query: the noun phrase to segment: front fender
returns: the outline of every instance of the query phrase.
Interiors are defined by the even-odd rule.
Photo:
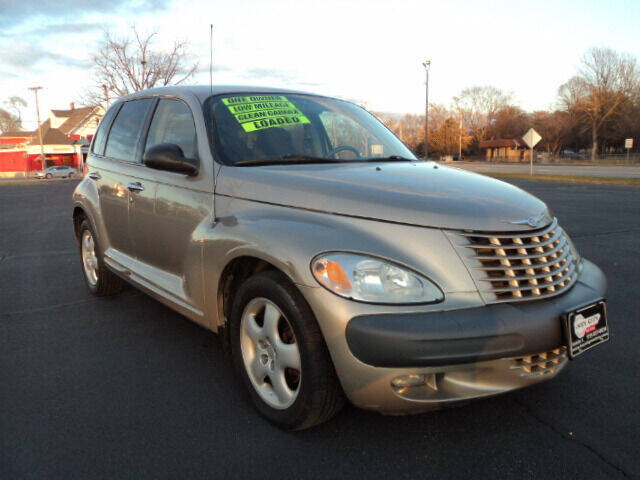
[[[481,304],[475,285],[451,244],[439,229],[417,227],[316,212],[300,209],[279,206],[221,196],[216,196],[217,221],[206,235],[204,250],[204,265],[206,289],[209,304],[213,299],[213,293],[218,291],[219,281],[226,265],[234,259],[243,256],[259,258],[275,266],[301,287],[320,288],[311,272],[310,265],[312,259],[318,254],[329,251],[348,251],[377,256],[405,266],[426,276],[436,283],[445,294],[445,304],[440,304],[439,309],[447,309],[446,297],[459,298],[460,293],[465,294],[465,298],[472,299],[469,305],[456,304],[455,308]],[[216,308],[211,308],[209,313],[214,315],[213,325],[220,325]]]

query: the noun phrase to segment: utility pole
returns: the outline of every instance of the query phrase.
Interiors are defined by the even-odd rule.
[[[36,108],[38,128],[38,132],[40,145],[42,171],[46,170],[46,163],[44,151],[42,135],[41,130],[41,125],[39,112],[38,91],[42,89],[41,85],[36,87],[32,87],[28,88],[30,90],[34,92],[35,96]]]
[[[458,161],[461,161],[462,159],[461,151],[462,147],[462,135],[463,119],[462,114],[460,111],[459,120],[459,142]]]
[[[429,60],[425,60],[422,65],[424,66],[426,74],[426,87],[425,94],[426,92],[425,113],[425,143],[424,147],[425,151],[425,161],[428,160],[428,110],[429,102],[428,98],[429,78],[429,73],[431,61]]]

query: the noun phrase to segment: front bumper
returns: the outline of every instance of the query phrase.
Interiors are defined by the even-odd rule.
[[[433,312],[394,313],[355,315],[346,322],[342,341],[334,335],[327,336],[326,322],[320,321],[345,392],[355,406],[389,413],[406,413],[434,409],[446,404],[494,395],[530,385],[552,378],[568,364],[562,318],[569,311],[604,298],[606,291],[606,279],[599,268],[586,260],[577,283],[567,292],[551,299]],[[398,379],[413,379],[417,377],[425,379],[412,386],[399,384]]]

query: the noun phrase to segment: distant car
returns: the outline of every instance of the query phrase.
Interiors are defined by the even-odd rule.
[[[77,172],[74,168],[66,166],[54,166],[48,168],[45,170],[36,172],[35,178],[69,178]]]

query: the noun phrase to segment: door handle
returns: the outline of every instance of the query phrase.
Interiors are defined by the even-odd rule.
[[[93,180],[97,180],[101,179],[101,175],[97,172],[92,172],[88,174],[88,177]]]
[[[134,183],[132,183],[128,184],[127,188],[131,191],[133,192],[138,191],[144,191],[144,187],[138,182]]]

